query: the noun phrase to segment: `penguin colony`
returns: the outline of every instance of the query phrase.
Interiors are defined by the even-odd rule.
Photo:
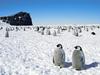
[[[75,46],[75,49],[72,55],[72,67],[77,70],[83,70],[85,65],[85,58],[82,48],[79,46]],[[58,44],[56,48],[54,49],[53,62],[55,66],[60,66],[60,68],[62,68],[66,65],[64,65],[65,61],[65,53],[61,44]]]
[[[77,37],[80,37],[82,32],[83,32],[83,30],[87,32],[90,31],[92,31],[90,33],[91,35],[95,35],[97,34],[93,31],[97,28],[100,29],[100,26],[61,26],[53,27],[39,26],[25,27],[19,26],[21,27],[17,26],[13,27],[14,26],[11,26],[7,27],[7,28],[9,32],[12,31],[21,31],[21,30],[25,31],[29,30],[33,30],[41,34],[42,35],[51,35],[56,36],[60,34],[64,31],[72,32],[73,35]],[[2,27],[0,27],[0,30],[5,29]],[[54,29],[53,32],[50,30]]]
[[[60,34],[64,31],[72,32],[73,35],[77,37],[81,37],[82,35],[80,34],[84,31],[83,30],[87,32],[91,31],[90,34],[94,35],[96,35],[91,33],[97,28],[100,29],[100,26],[59,26],[55,27],[49,26],[50,27],[46,26],[35,26],[34,29],[34,31],[36,31],[42,35],[51,35],[56,36]],[[50,30],[54,29],[53,32]],[[42,30],[40,29],[43,28]]]
[[[84,65],[85,67],[85,58],[84,53],[81,47],[79,46],[75,46],[75,50],[73,51],[72,58],[72,67],[77,70],[81,70],[85,68]],[[94,26],[89,27],[87,26],[82,26],[78,27],[72,26],[64,26],[62,27],[58,27],[57,31],[55,30],[54,29],[53,36],[55,36],[60,33],[62,32],[60,31],[64,31],[67,30],[68,32],[75,31],[72,33],[76,36],[79,36],[79,33],[83,32],[81,31],[84,30],[88,32],[91,28],[92,33],[91,31],[92,36],[93,35],[96,35],[96,33],[92,31],[96,28],[98,28],[99,30],[100,26],[96,26],[98,27]],[[47,30],[46,35],[51,35],[50,28],[42,27],[37,27],[39,26],[35,27],[19,27],[15,26],[17,27],[7,27],[6,30],[5,37],[8,38],[10,37],[10,31],[15,31],[13,30],[17,31],[24,30],[22,31],[27,31],[29,29],[30,30],[34,29],[34,31],[36,31],[40,33],[42,34],[40,35],[44,35],[44,30],[48,29]],[[63,49],[63,46],[60,44],[59,43],[56,47],[56,49],[54,49],[53,62],[56,66],[60,66],[60,68],[64,67],[65,65],[64,66],[65,60],[65,53]],[[0,30],[5,29],[2,27],[0,27]]]
[[[79,37],[83,36],[80,34],[84,31],[83,30],[87,32],[91,31],[90,34],[94,36],[97,34],[93,31],[97,28],[98,29],[100,29],[100,25],[99,24],[95,25],[94,24],[91,26],[89,26],[85,25],[87,26],[83,25],[85,26],[79,25],[79,26],[75,24],[73,25],[68,26],[70,25],[67,26],[66,25],[64,26],[24,26],[26,27],[20,26],[11,26],[5,27],[9,30],[6,30],[5,35],[6,38],[10,37],[10,31],[19,31],[23,30],[21,31],[33,30],[41,34],[42,35],[46,35],[44,34],[48,35],[59,36],[57,35],[61,34],[61,32],[65,31],[72,32],[74,36]],[[2,25],[1,27],[0,26],[0,30],[5,29]],[[3,22],[1,21],[0,20],[0,24],[1,26]],[[55,28],[54,29],[52,33],[51,28]],[[45,32],[46,30],[46,34]]]

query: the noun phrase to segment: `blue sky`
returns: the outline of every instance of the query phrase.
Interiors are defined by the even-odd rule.
[[[0,16],[2,16],[11,15],[21,11],[24,11],[29,12],[32,18],[33,22],[33,24],[89,24],[100,23],[100,1],[98,0],[0,0]]]

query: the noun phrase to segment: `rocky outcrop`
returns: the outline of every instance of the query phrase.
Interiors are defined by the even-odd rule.
[[[27,25],[25,26],[30,25],[32,25],[32,20],[30,14],[26,12],[18,12],[17,14],[9,16],[0,17],[0,21],[1,19],[2,21],[10,24],[10,25],[14,25],[18,26]]]

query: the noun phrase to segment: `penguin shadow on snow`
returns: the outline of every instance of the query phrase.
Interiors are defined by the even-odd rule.
[[[99,63],[97,62],[92,62],[91,64],[85,65],[85,70],[92,68],[93,68],[97,67]]]
[[[70,62],[64,62],[64,68],[68,68],[68,67],[72,66],[72,63]]]

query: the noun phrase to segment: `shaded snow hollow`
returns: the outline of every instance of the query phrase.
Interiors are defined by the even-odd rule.
[[[77,37],[72,34],[72,32],[70,32],[66,31],[62,32],[56,36],[48,35],[42,35],[37,32],[33,30],[19,31],[10,31],[9,33],[10,37],[9,38],[5,38],[5,30],[0,30],[0,75],[99,75],[100,73],[100,29],[95,28],[97,29],[92,30],[95,31],[96,35],[91,35],[91,30],[87,32],[88,31],[83,30],[83,31],[84,32],[80,33],[80,37]],[[73,69],[71,64],[72,60],[72,55],[74,48],[75,45],[80,45],[82,48],[84,52],[86,60],[85,66],[86,68],[85,70],[77,71]],[[59,42],[60,43],[64,46],[63,47],[66,55],[66,67],[61,69],[53,64],[52,62],[53,50]]]

